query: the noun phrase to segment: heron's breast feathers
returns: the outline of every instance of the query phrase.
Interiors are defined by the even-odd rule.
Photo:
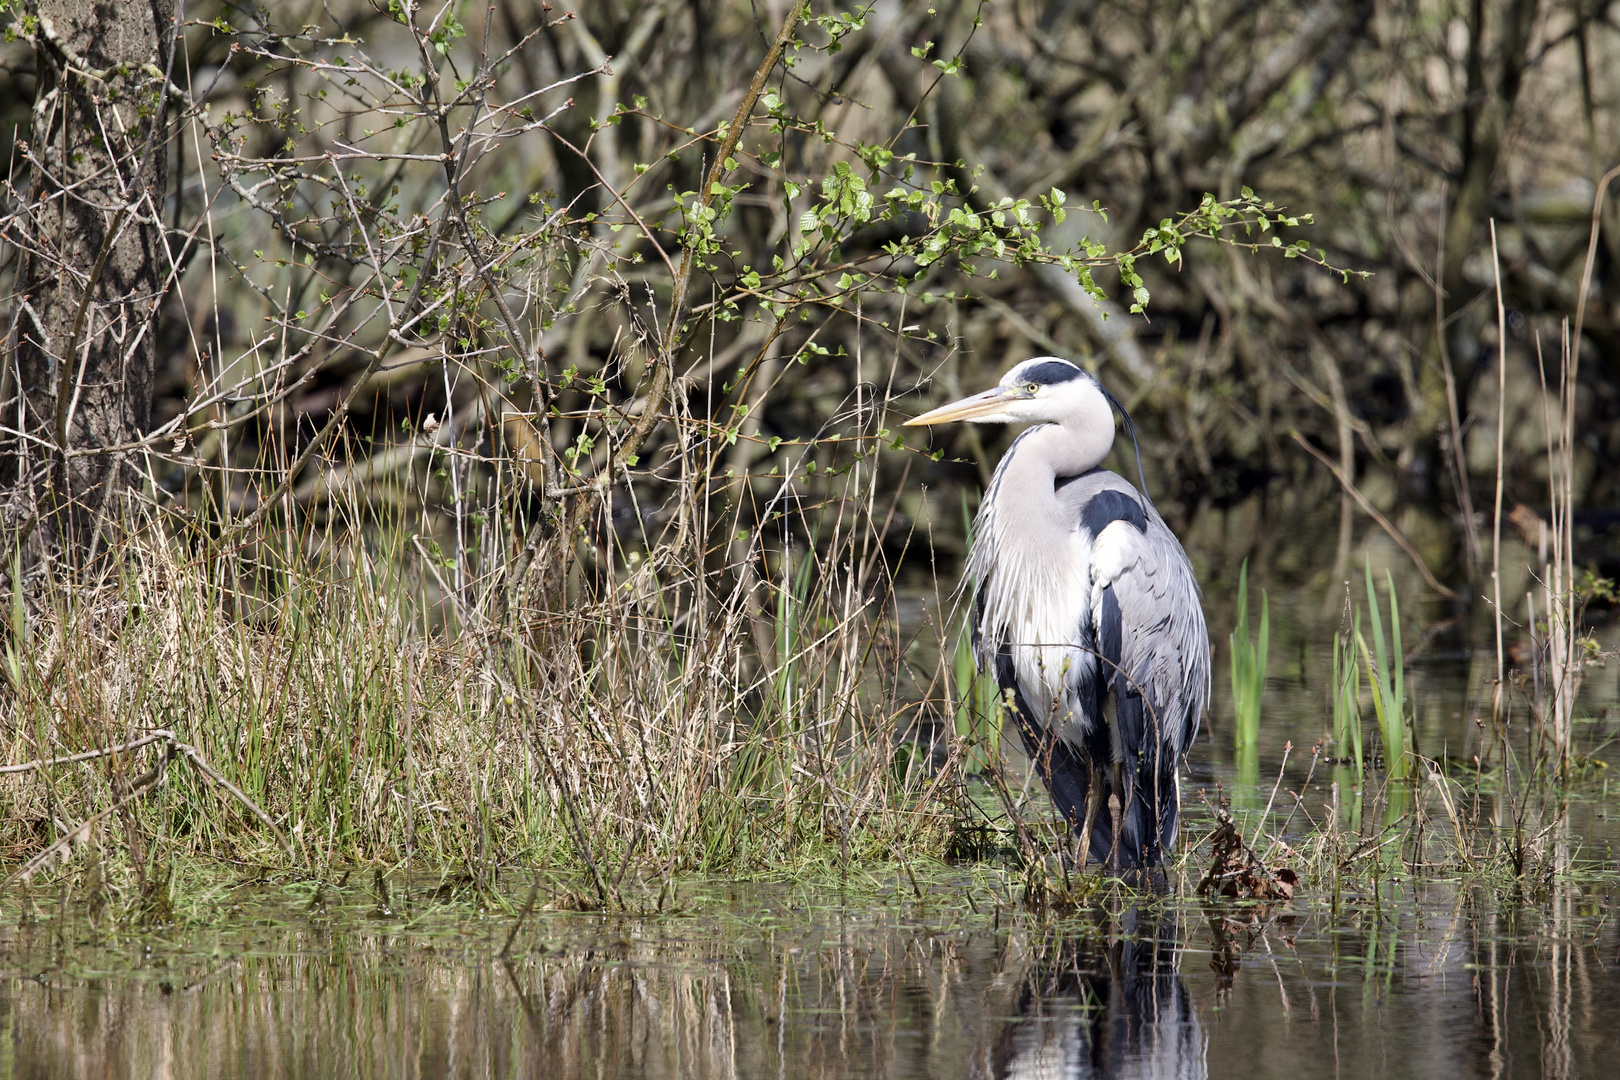
[[[1157,514],[1121,490],[1089,494],[1075,487],[1066,529],[1036,509],[1015,516],[994,499],[981,508],[967,568],[976,585],[976,658],[981,670],[1012,675],[1033,720],[1076,741],[1104,719],[1107,702],[1122,691],[1142,694],[1170,741],[1182,749],[1191,738],[1208,692],[1209,646],[1196,581],[1183,550]],[[1114,694],[1101,692],[1111,682]]]
[[[1087,610],[1090,591],[1090,544],[1084,536],[1073,532],[1059,546],[1034,544],[1004,532],[999,535],[981,535],[969,562],[980,584],[978,661],[982,670],[995,671],[997,658],[1005,651],[1011,661],[1021,692],[1029,707],[1052,722],[1065,723],[1069,718],[1058,714],[1072,710],[1072,688],[1091,678],[1096,665],[1093,636],[1082,613]],[[994,543],[993,558],[987,558],[985,540]]]

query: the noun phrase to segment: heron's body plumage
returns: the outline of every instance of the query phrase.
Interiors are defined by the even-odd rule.
[[[1111,792],[1114,764],[1120,763],[1129,793],[1120,792],[1124,818],[1120,854],[1122,865],[1154,864],[1174,842],[1179,815],[1177,771],[1196,735],[1209,688],[1209,642],[1192,568],[1183,549],[1154,507],[1123,476],[1095,468],[1077,477],[1056,477],[1046,490],[1024,490],[1020,500],[988,497],[977,520],[968,569],[976,585],[976,658],[981,669],[993,673],[1003,691],[1012,690],[1017,726],[1061,813],[1079,828],[1092,774]],[[1100,814],[1093,827],[1090,851],[1105,858],[1113,843],[1111,820]],[[1026,508],[1044,501],[1061,531],[1031,526]],[[998,468],[997,482],[1018,473],[1016,444]],[[1088,760],[1100,766],[1094,774],[1084,766]]]
[[[966,573],[974,588],[974,648],[979,668],[993,674],[1011,705],[1024,744],[1058,808],[1078,834],[1091,809],[1090,856],[1126,866],[1155,866],[1174,842],[1179,819],[1178,770],[1196,735],[1209,690],[1210,646],[1196,579],[1183,548],[1145,494],[1120,476],[1098,467],[1114,442],[1112,400],[1095,378],[1067,361],[1041,357],[1015,366],[997,389],[934,411],[914,422],[962,418],[999,422],[1040,421],[1020,435],[999,463],[976,520]],[[1118,843],[1114,815],[1095,810],[1117,795]]]

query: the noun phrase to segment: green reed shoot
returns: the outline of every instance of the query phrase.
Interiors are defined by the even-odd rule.
[[[1356,640],[1367,671],[1376,715],[1382,737],[1387,775],[1393,779],[1405,779],[1411,775],[1413,762],[1410,724],[1405,706],[1404,665],[1398,605],[1392,577],[1386,572],[1389,595],[1393,650],[1386,650],[1383,622],[1370,567],[1364,568],[1373,633],[1373,649],[1369,650],[1365,638],[1357,631]]]
[[[954,720],[955,735],[968,747],[969,768],[981,772],[993,763],[999,750],[1002,727],[1002,701],[1000,691],[992,674],[978,671],[972,647],[972,613],[964,621],[952,660],[951,671],[955,705]],[[970,547],[972,540],[972,521],[964,498],[962,509],[967,539]]]
[[[1336,753],[1343,763],[1345,781],[1352,781],[1354,790],[1360,790],[1364,781],[1364,762],[1360,705],[1361,673],[1355,642],[1360,639],[1360,614],[1358,610],[1354,617],[1353,631],[1349,636],[1335,634],[1333,645],[1333,670],[1332,697],[1333,735]]]
[[[1257,750],[1259,723],[1269,641],[1269,607],[1267,595],[1262,590],[1262,603],[1257,642],[1251,640],[1249,632],[1246,559],[1240,570],[1236,624],[1230,638],[1232,698],[1234,709],[1234,747],[1237,753],[1239,779],[1252,781],[1257,773]]]
[[[814,559],[806,555],[791,575],[784,571],[783,587],[777,590],[774,679],[767,716],[773,717],[781,731],[793,730],[801,710],[801,693],[808,674],[800,654],[807,642],[814,640],[814,622],[809,597]]]
[[[999,690],[992,675],[978,672],[973,654],[970,628],[965,626],[958,638],[952,666],[956,706],[955,713],[955,735],[967,745],[970,768],[980,771],[993,763],[1000,743],[1002,724],[1002,704]]]

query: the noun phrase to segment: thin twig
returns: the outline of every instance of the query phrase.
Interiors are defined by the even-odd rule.
[[[1264,811],[1257,825],[1256,835],[1251,847],[1257,847],[1264,832],[1264,827],[1269,815],[1277,793],[1280,788],[1286,768],[1287,761],[1292,749],[1292,741],[1285,742],[1283,757],[1276,780]]]
[[[1503,620],[1501,606],[1500,555],[1503,494],[1503,466],[1505,439],[1505,406],[1506,324],[1494,217],[1490,224],[1496,303],[1498,318],[1498,389],[1496,436],[1496,460],[1492,570],[1493,596],[1493,616],[1496,652],[1496,682],[1493,694],[1493,715],[1499,713],[1504,679]]]
[[[1445,597],[1455,600],[1457,593],[1438,581],[1429,570],[1422,558],[1407,540],[1369,500],[1352,484],[1348,482],[1335,464],[1313,445],[1299,431],[1293,431],[1291,436],[1315,458],[1327,467],[1346,492],[1352,496],[1366,513],[1373,518],[1406,554],[1430,586]]]
[[[67,764],[76,763],[129,752],[157,742],[174,741],[172,732],[162,729],[123,744],[50,759],[38,759],[22,763],[0,766],[0,775],[20,773]]]

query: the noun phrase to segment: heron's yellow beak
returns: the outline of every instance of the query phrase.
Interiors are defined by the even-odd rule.
[[[934,409],[905,422],[905,426],[923,426],[975,419],[1001,413],[1009,402],[1020,400],[1029,396],[1020,388],[998,386],[983,392]]]

